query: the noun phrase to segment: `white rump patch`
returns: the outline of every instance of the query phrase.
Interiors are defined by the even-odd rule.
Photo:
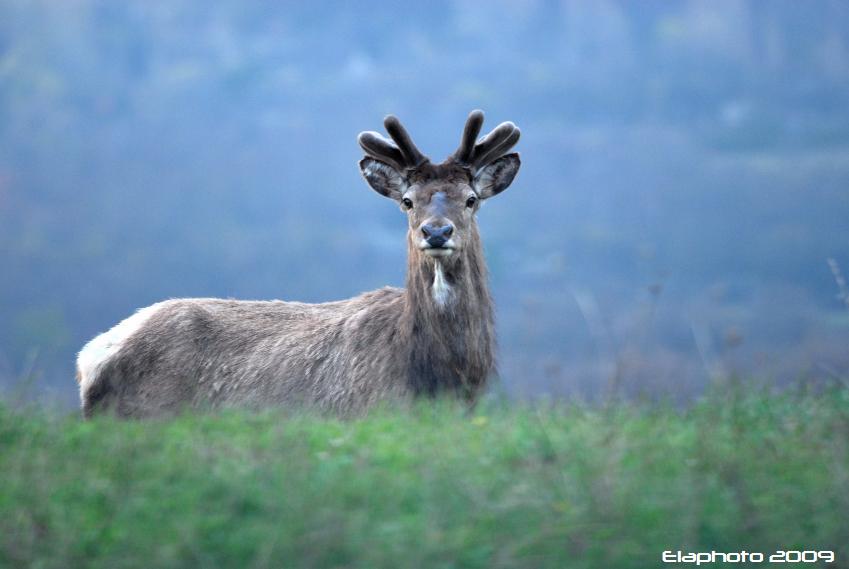
[[[441,262],[436,262],[434,280],[432,287],[432,296],[435,302],[438,306],[443,307],[447,304],[450,299],[452,291],[450,286],[445,279],[444,273]]]
[[[77,362],[80,384],[81,397],[94,380],[105,363],[120,350],[126,339],[142,327],[147,320],[161,307],[163,303],[159,303],[139,310],[134,314],[119,323],[109,330],[95,337],[84,346],[78,355]]]

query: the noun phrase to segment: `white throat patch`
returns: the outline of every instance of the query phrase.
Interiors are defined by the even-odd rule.
[[[441,262],[437,261],[435,264],[435,270],[434,281],[432,287],[432,298],[439,307],[445,307],[451,298],[452,291],[450,286],[445,279],[444,273]]]

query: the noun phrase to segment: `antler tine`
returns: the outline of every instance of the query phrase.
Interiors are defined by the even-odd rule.
[[[373,131],[361,132],[358,138],[358,143],[365,152],[372,157],[386,162],[400,172],[405,169],[405,160],[401,152],[395,144],[388,140],[378,133]]]
[[[500,124],[487,135],[477,142],[474,149],[472,160],[473,166],[478,167],[482,166],[497,157],[493,154],[503,148],[505,152],[504,143],[509,140],[516,130],[518,130],[512,122],[505,122]]]
[[[404,158],[405,164],[408,168],[412,168],[417,167],[428,161],[428,158],[420,152],[413,142],[407,131],[401,124],[399,120],[393,115],[388,115],[384,120],[384,125],[388,133],[395,142]]]
[[[521,130],[510,122],[500,125],[484,140],[480,144],[476,145],[473,162],[476,167],[484,166],[508,152],[511,148],[517,144],[521,135]],[[502,129],[500,133],[498,129]]]
[[[475,147],[475,142],[481,130],[484,120],[484,113],[480,110],[473,110],[469,115],[466,122],[462,136],[460,145],[453,155],[455,160],[460,163],[466,165],[470,165]]]

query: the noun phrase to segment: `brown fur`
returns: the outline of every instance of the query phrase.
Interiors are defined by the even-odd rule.
[[[410,199],[406,288],[382,288],[347,300],[317,304],[276,301],[243,301],[212,299],[184,299],[161,302],[142,326],[126,338],[118,351],[99,366],[95,378],[81,379],[83,412],[86,418],[99,411],[109,411],[123,417],[144,417],[173,413],[187,406],[235,406],[303,405],[344,416],[360,413],[378,403],[448,393],[472,402],[480,393],[494,369],[495,337],[492,303],[487,284],[487,274],[475,218],[478,205],[468,206],[469,197],[486,197],[476,186],[475,171],[450,159],[439,166],[427,162],[403,173],[402,193],[389,197]],[[455,248],[450,256],[432,257],[422,248],[421,226],[434,221],[453,224]],[[432,291],[438,267],[451,291],[445,302],[437,302]],[[384,196],[394,193],[396,185],[385,191],[364,166],[367,181]],[[394,167],[385,174],[399,175]]]

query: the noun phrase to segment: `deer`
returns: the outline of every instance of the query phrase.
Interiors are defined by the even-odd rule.
[[[277,300],[257,301],[205,298],[171,299],[143,308],[87,343],[78,354],[76,374],[84,419],[104,412],[123,418],[144,418],[176,414],[187,408],[303,406],[341,417],[359,415],[382,403],[446,396],[474,405],[495,370],[496,341],[493,304],[476,216],[482,203],[510,187],[520,167],[519,154],[509,152],[519,140],[520,129],[506,121],[479,139],[485,115],[478,109],[468,115],[457,150],[439,165],[420,152],[401,122],[391,114],[383,121],[389,139],[374,131],[361,132],[357,140],[365,155],[358,164],[363,178],[375,192],[396,202],[408,218],[406,287],[385,287],[345,300],[313,304]]]

